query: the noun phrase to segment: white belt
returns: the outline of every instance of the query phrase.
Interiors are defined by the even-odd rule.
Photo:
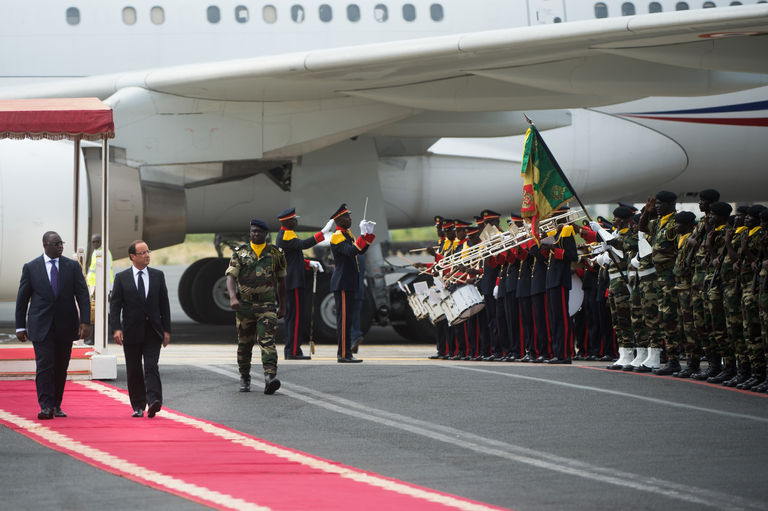
[[[656,269],[654,268],[650,268],[640,271],[638,271],[638,277],[642,278],[642,277],[650,275],[656,272]]]
[[[610,280],[613,280],[622,276],[626,277],[626,273],[624,272],[609,272],[609,274],[608,275]]]

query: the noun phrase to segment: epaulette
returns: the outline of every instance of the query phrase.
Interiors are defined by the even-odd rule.
[[[742,232],[748,228],[747,226],[741,226],[736,229],[735,233],[737,233],[737,234]]]
[[[342,232],[337,230],[333,234],[330,240],[331,244],[335,245],[341,243],[346,240]]]
[[[285,230],[283,233],[283,241],[289,241],[293,239],[294,239],[298,238],[293,230]]]
[[[574,232],[573,226],[569,225],[564,225],[562,229],[560,234],[560,238],[569,237],[573,236]]]

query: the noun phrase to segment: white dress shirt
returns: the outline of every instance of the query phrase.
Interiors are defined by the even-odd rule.
[[[148,295],[149,290],[148,267],[145,267],[143,270],[140,270],[134,266],[132,266],[133,276],[135,285],[138,291],[138,271],[142,271],[142,278],[144,283],[145,295],[145,300]]]

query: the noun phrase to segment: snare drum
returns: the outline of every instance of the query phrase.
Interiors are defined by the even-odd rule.
[[[429,315],[429,311],[425,307],[421,299],[422,297],[414,294],[410,294],[406,297],[416,319],[420,320],[425,318]]]
[[[454,300],[452,293],[448,293],[441,299],[440,306],[444,314],[446,319],[452,326],[460,323],[465,320],[460,319],[461,310]]]
[[[460,310],[460,317],[463,322],[479,312],[484,308],[485,304],[482,296],[475,285],[467,284],[458,288],[451,294],[453,298]]]

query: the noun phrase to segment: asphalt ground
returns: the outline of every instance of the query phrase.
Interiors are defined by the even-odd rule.
[[[429,345],[404,345],[387,329],[374,330],[360,350],[364,364],[342,365],[335,363],[335,346],[319,346],[312,361],[280,361],[278,372],[284,386],[273,396],[265,396],[258,386],[258,365],[254,370],[254,392],[238,393],[233,327],[205,327],[183,322],[174,325],[172,344],[160,356],[165,406],[275,443],[389,477],[506,508],[524,510],[768,509],[768,488],[765,469],[768,458],[768,397],[691,381],[603,370],[604,362],[568,366],[510,363],[433,361],[425,359],[434,349]],[[198,504],[101,471],[4,428],[0,428],[0,508],[9,509],[133,510],[137,508],[179,510],[202,508]],[[125,370],[118,351],[118,379],[111,384],[126,388]],[[298,488],[274,488],[278,491],[302,491]],[[10,336],[7,322],[0,330]]]

